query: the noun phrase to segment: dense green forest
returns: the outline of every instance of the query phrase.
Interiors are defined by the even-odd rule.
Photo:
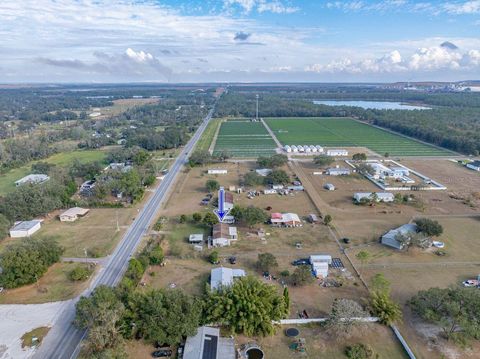
[[[11,89],[0,90],[0,153],[0,173],[22,165],[33,160],[43,159],[55,153],[64,151],[63,141],[76,142],[79,148],[90,148],[94,149],[115,144],[120,140],[124,141],[128,147],[138,145],[148,150],[153,150],[174,148],[184,144],[206,114],[214,99],[212,95],[214,88],[202,89],[198,87],[182,86],[110,86],[93,86],[88,88],[72,86]],[[141,98],[155,98],[155,103],[140,105],[130,108],[119,114],[106,119],[97,120],[88,117],[86,112],[91,112],[94,107],[111,106],[114,99]]]
[[[437,93],[388,90],[381,91],[377,88],[363,87],[338,88],[334,87],[316,88],[309,86],[303,87],[295,86],[290,88],[276,87],[230,87],[227,95],[223,96],[217,107],[216,116],[240,116],[253,117],[255,113],[255,96],[258,92],[260,96],[260,117],[333,116],[337,117],[350,116],[366,122],[386,128],[459,152],[477,155],[480,151],[480,94],[474,93]],[[316,105],[313,100],[325,99],[395,101],[426,104],[433,108],[430,110],[385,110],[365,109],[358,107]]]

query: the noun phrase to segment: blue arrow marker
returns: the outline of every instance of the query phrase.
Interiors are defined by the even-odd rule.
[[[225,209],[225,192],[224,187],[220,187],[218,194],[218,209],[214,210],[214,212],[217,216],[220,222],[224,222],[223,221],[225,217],[229,212],[229,209],[227,212]]]

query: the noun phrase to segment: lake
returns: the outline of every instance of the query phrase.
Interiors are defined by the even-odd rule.
[[[377,109],[400,110],[425,110],[432,108],[424,106],[419,106],[411,105],[399,102],[373,101],[357,101],[353,100],[349,101],[339,100],[317,100],[312,102],[315,104],[320,104],[330,106],[351,106],[360,107],[366,109]]]

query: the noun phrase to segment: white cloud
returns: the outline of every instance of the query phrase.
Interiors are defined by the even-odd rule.
[[[227,9],[231,9],[232,7],[237,6],[241,8],[247,14],[255,10],[260,13],[269,12],[279,14],[290,14],[299,11],[298,7],[287,6],[279,0],[271,0],[273,1],[265,0],[224,0],[224,5]]]
[[[128,48],[124,53],[118,54],[109,54],[102,52],[93,53],[95,60],[91,61],[55,59],[44,57],[36,58],[36,62],[49,66],[62,69],[67,69],[70,71],[76,71],[81,73],[107,75],[133,76],[143,79],[153,75],[159,75],[161,79],[169,81],[172,74],[172,70],[166,66],[157,58],[151,54],[143,51],[138,51]]]
[[[332,9],[338,9],[345,12],[362,11],[394,11],[417,12],[427,12],[436,15],[443,13],[453,14],[457,15],[474,14],[480,13],[480,0],[474,0],[450,2],[438,2],[428,1],[422,2],[411,0],[392,0],[370,1],[363,1],[355,0],[353,1],[331,1],[326,3],[325,7]]]
[[[395,50],[378,58],[368,58],[357,61],[353,61],[347,58],[332,61],[324,65],[320,64],[315,64],[305,67],[305,71],[316,72],[345,72],[354,74],[357,73],[395,73],[408,71],[412,73],[419,72],[428,72],[442,70],[473,70],[480,66],[480,51],[476,50],[470,50],[463,53],[459,50],[455,50],[440,46],[435,46],[427,48],[420,48],[412,54],[404,58],[398,50]]]
[[[451,3],[447,3],[443,5],[443,8],[446,12],[454,14],[475,14],[480,13],[480,0],[471,0],[471,1]]]

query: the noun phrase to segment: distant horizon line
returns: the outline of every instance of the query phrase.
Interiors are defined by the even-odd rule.
[[[222,85],[226,86],[231,85],[282,85],[286,84],[295,85],[319,85],[323,84],[332,85],[346,85],[377,85],[400,84],[457,84],[464,83],[468,84],[473,83],[480,83],[480,79],[470,79],[466,80],[444,81],[432,80],[402,81],[383,81],[367,82],[363,81],[357,82],[342,81],[338,82],[328,81],[320,82],[291,81],[267,81],[251,82],[229,81],[195,82],[175,82],[153,81],[110,82],[85,82],[71,81],[43,82],[28,81],[22,82],[0,82],[0,88],[18,86],[29,87],[44,86],[79,85],[83,86],[122,85],[158,85],[167,86],[178,85],[182,86],[195,85]]]

